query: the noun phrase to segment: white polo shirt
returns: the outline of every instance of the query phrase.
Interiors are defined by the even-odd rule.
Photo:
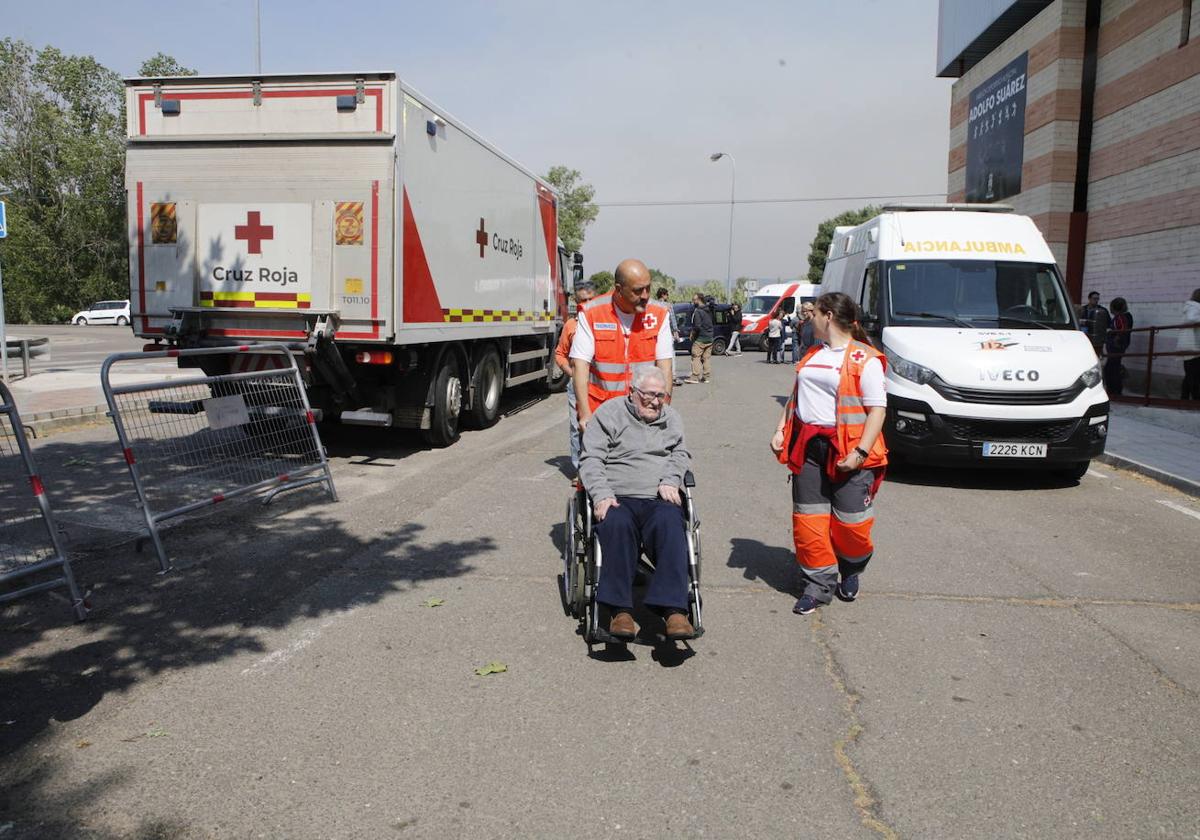
[[[835,349],[825,345],[807,361],[798,374],[798,393],[795,413],[800,420],[808,424],[824,426],[836,426],[837,393],[846,347]],[[864,405],[868,407],[887,406],[884,372],[881,361],[874,356],[864,365],[860,380]]]

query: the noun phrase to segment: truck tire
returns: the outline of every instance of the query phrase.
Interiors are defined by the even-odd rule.
[[[472,376],[472,384],[473,402],[470,413],[470,418],[474,427],[481,429],[493,426],[499,417],[501,400],[504,384],[504,376],[499,354],[494,347],[488,347],[476,362]]]
[[[430,428],[424,431],[424,437],[429,444],[435,447],[446,447],[457,441],[460,435],[459,425],[462,403],[462,386],[454,355],[450,353],[445,353],[434,379],[433,394],[433,405],[431,411]]]

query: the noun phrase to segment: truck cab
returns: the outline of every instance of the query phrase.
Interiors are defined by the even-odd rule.
[[[1105,446],[1109,408],[1095,352],[1079,329],[1056,260],[1031,219],[998,205],[891,206],[864,224],[835,233],[821,287],[850,295],[861,307],[863,326],[887,359],[888,412],[885,433],[889,450],[900,459],[934,464],[1052,468],[1079,478]]]

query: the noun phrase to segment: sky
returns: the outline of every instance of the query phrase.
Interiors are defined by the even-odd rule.
[[[951,80],[935,78],[937,0],[745,0],[734,2],[667,0],[442,0],[435,2],[261,0],[263,72],[391,70],[511,157],[540,174],[558,163],[578,170],[595,189],[600,216],[588,229],[583,249],[588,275],[631,256],[682,280],[725,279],[729,254],[730,190],[735,185],[737,201],[804,198],[804,203],[736,203],[733,208],[732,277],[786,278],[804,275],[812,238],[821,219],[867,204],[866,196],[907,196],[910,200],[939,201],[945,197]],[[3,0],[0,35],[95,58],[121,75],[134,75],[141,61],[161,50],[207,76],[255,71],[255,0],[39,0],[35,3]],[[631,202],[702,202],[710,205],[613,206]],[[718,150],[733,156],[737,170],[728,159],[709,161]]]

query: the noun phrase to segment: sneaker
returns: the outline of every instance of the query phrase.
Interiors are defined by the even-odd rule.
[[[855,600],[859,591],[859,575],[854,574],[845,577],[838,583],[835,593],[839,599],[845,602],[851,602]]]
[[[820,605],[810,596],[805,594],[797,601],[793,608],[794,613],[800,615],[807,615],[813,613]]]
[[[703,377],[700,381],[700,383],[705,384],[711,382],[711,378],[709,377]]]

